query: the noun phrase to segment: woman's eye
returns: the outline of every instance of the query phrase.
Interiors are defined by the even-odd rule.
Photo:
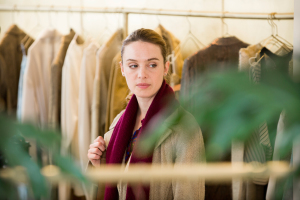
[[[154,68],[158,65],[154,64],[151,64],[149,66],[152,68]]]
[[[129,65],[130,68],[137,68],[139,66],[135,65]]]

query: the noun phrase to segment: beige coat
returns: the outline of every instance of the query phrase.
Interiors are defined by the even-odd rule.
[[[183,164],[201,162],[205,162],[205,153],[204,144],[201,131],[193,116],[181,107],[180,107],[166,119],[163,125],[170,126],[173,119],[177,116],[179,111],[184,114],[183,120],[177,124],[171,126],[164,134],[155,146],[152,163],[171,164],[173,163],[176,166]],[[198,199],[196,200],[204,199],[205,193],[205,180],[201,180],[196,182],[184,181],[160,182],[150,183],[150,199],[156,200],[158,199],[162,200],[177,199]],[[108,132],[103,136],[106,143],[106,146],[108,146],[113,130],[124,111],[115,118]],[[123,200],[126,198],[126,191],[127,185],[123,183],[118,183],[119,198]],[[190,133],[196,133],[191,138],[187,137]]]
[[[106,43],[101,46],[97,53],[96,68],[96,72],[93,87],[92,113],[92,125],[91,130],[92,134],[92,138],[96,138],[98,135],[103,136],[105,132],[105,127],[107,103],[108,93],[109,81],[111,70],[112,63],[114,58],[121,49],[122,41],[123,37],[123,33],[122,29],[118,29],[113,35]]]

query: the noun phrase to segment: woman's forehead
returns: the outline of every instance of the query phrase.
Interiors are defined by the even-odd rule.
[[[150,59],[163,60],[163,58],[160,47],[158,45],[147,42],[137,41],[129,44],[124,48],[124,56],[123,54],[124,61],[131,60],[148,60]]]

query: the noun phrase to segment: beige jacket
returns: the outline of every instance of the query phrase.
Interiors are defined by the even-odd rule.
[[[107,104],[108,93],[109,81],[111,70],[112,63],[114,58],[119,51],[120,53],[122,43],[123,35],[123,31],[124,30],[120,29],[115,32],[111,38],[104,44],[100,48],[97,53],[96,68],[96,73],[93,86],[92,114],[92,138],[96,138],[98,135],[103,136],[105,132],[105,127]]]
[[[180,107],[166,119],[163,125],[170,126],[173,119],[177,116],[179,111],[184,114],[183,123],[179,123],[171,126],[164,134],[155,146],[152,163],[170,164],[174,164],[175,167],[181,164],[205,162],[205,153],[204,144],[201,131],[193,116],[181,107]],[[205,180],[200,180],[195,182],[185,181],[160,182],[150,183],[150,199],[156,200],[158,199],[162,200],[181,199],[195,199],[199,200],[204,199],[205,193]],[[103,136],[106,143],[106,146],[108,146],[113,130],[124,111],[122,111],[114,120],[108,132]],[[119,183],[118,185],[119,199],[125,200],[127,184],[125,183]],[[195,134],[191,138],[187,137],[190,133]]]
[[[22,108],[21,115],[22,121],[28,121],[33,122],[43,127],[47,126],[48,122],[49,100],[50,94],[51,74],[51,65],[57,54],[58,53],[61,42],[62,35],[58,31],[48,29],[50,30],[44,30],[30,47],[28,53],[26,68],[24,72],[23,83],[23,89]]]

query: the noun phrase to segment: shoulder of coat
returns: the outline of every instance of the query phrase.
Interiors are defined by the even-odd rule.
[[[114,119],[112,123],[109,128],[109,130],[115,129],[114,128],[123,114],[125,111],[125,109],[121,111]]]

